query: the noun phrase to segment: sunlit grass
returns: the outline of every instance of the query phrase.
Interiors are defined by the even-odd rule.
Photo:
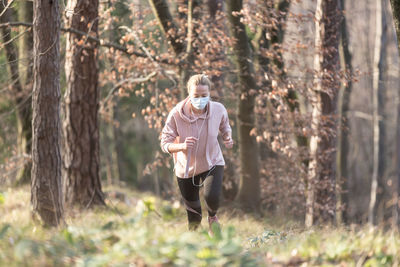
[[[58,228],[47,229],[33,223],[30,217],[30,191],[26,188],[0,190],[0,265],[15,266],[126,266],[130,264],[140,266],[146,265],[181,266],[249,266],[292,265],[317,266],[399,266],[400,244],[399,234],[395,231],[383,231],[378,228],[364,227],[360,229],[353,229],[328,227],[324,228],[303,229],[300,224],[292,223],[275,225],[265,218],[258,218],[237,212],[233,213],[229,208],[223,207],[220,213],[222,232],[218,232],[213,238],[209,237],[207,221],[203,219],[201,228],[194,232],[187,231],[186,213],[180,202],[171,202],[159,199],[151,195],[119,188],[105,188],[105,192],[110,192],[107,200],[108,208],[99,208],[68,212],[65,218],[66,225]]]

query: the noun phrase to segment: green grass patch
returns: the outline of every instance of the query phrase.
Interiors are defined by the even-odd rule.
[[[292,224],[276,226],[269,225],[266,219],[257,219],[246,214],[231,216],[226,208],[222,208],[220,218],[222,229],[211,238],[208,234],[208,228],[204,219],[200,229],[193,232],[187,231],[186,214],[183,206],[178,202],[171,202],[159,199],[153,196],[118,188],[109,188],[104,191],[111,191],[107,199],[108,208],[98,208],[90,210],[71,211],[66,215],[66,226],[52,229],[47,229],[33,223],[30,218],[29,205],[29,188],[14,189],[1,190],[2,201],[0,207],[0,266],[112,266],[195,266],[268,266],[275,265],[334,266],[338,265],[349,266],[395,266],[399,264],[400,246],[399,234],[394,231],[384,232],[379,229],[364,228],[356,230],[341,228],[331,228],[306,230]],[[120,194],[112,194],[118,189]]]

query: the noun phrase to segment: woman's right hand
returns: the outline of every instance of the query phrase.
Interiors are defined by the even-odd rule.
[[[194,146],[198,139],[199,138],[193,137],[187,137],[184,142],[183,144],[182,142],[182,151],[187,153],[188,149],[192,149]]]

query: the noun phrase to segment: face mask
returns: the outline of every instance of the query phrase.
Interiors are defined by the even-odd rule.
[[[200,110],[204,109],[207,104],[209,101],[209,96],[205,97],[201,97],[197,98],[191,97],[190,99],[192,104],[195,108]]]

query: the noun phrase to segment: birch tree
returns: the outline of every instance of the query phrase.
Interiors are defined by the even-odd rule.
[[[312,116],[311,127],[313,131],[310,141],[310,160],[308,168],[308,173],[306,199],[306,212],[305,223],[308,228],[314,224],[315,219],[322,221],[330,221],[334,218],[335,212],[335,172],[336,156],[335,152],[336,142],[335,134],[329,130],[336,129],[337,97],[340,86],[338,82],[339,55],[338,50],[339,38],[339,18],[338,14],[339,8],[339,0],[318,0],[316,9],[315,22],[316,29],[315,38],[315,46],[314,67],[315,71],[314,86],[312,93]]]
[[[385,0],[378,0],[376,3],[376,27],[373,60],[372,88],[373,88],[372,100],[373,118],[372,124],[373,130],[373,160],[370,199],[368,213],[368,222],[371,224],[377,224],[377,209],[379,205],[381,205],[382,196],[383,180],[382,182],[383,164],[383,126],[383,118],[381,117],[383,108],[382,93],[383,89],[381,85],[382,75],[382,66],[384,58],[384,51],[385,35],[384,24],[385,20],[383,10],[384,7],[383,2]]]

